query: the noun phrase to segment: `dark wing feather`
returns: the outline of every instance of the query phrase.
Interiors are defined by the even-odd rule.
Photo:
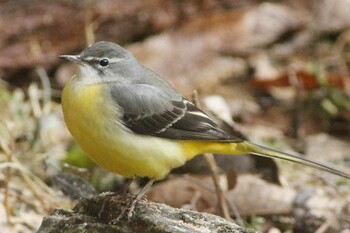
[[[175,92],[171,93],[165,93],[162,90],[151,85],[143,84],[126,84],[120,85],[114,84],[111,89],[112,100],[117,103],[122,109],[122,116],[125,126],[135,133],[145,135],[149,135],[171,139],[190,140],[232,141],[236,142],[242,140],[221,130],[207,115],[198,108]]]

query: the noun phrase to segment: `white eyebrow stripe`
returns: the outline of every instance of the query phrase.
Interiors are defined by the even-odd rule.
[[[87,57],[85,58],[84,59],[84,60],[89,61],[96,60],[98,58],[92,57]]]
[[[111,63],[117,62],[123,59],[125,58],[123,58],[115,57],[110,59],[106,57],[100,57],[102,58],[94,57],[91,56],[89,57],[84,58],[85,61],[98,61],[104,59],[106,59]]]
[[[112,63],[117,62],[123,59],[125,58],[123,58],[115,57],[110,59],[106,58],[107,59]],[[102,57],[102,59],[103,59],[103,58]]]

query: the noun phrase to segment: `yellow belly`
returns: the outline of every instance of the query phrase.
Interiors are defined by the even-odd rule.
[[[126,177],[143,176],[159,179],[164,177],[172,168],[182,165],[188,159],[184,152],[180,142],[155,137],[139,135],[133,133],[129,131],[121,124],[116,120],[119,118],[117,109],[112,104],[108,91],[108,84],[90,85],[79,84],[79,81],[73,78],[65,86],[62,96],[62,106],[65,120],[68,128],[74,138],[85,152],[99,165],[111,171]]]

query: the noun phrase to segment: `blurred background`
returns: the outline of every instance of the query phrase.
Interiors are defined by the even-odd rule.
[[[60,95],[65,82],[77,71],[77,67],[58,58],[62,54],[78,54],[91,43],[102,40],[115,42],[129,49],[141,63],[162,75],[190,100],[194,100],[227,131],[256,143],[284,151],[301,153],[308,158],[332,164],[350,174],[350,81],[349,76],[350,54],[350,0],[295,0],[265,1],[243,0],[81,0],[77,1],[61,0],[1,0],[0,6],[0,232],[36,232],[43,217],[49,215],[53,207],[72,208],[80,196],[107,191],[117,191],[124,182],[123,178],[99,168],[82,152],[65,127],[60,105]],[[350,182],[342,178],[292,163],[248,156],[227,156],[217,155],[218,171],[232,217],[241,225],[263,232],[350,232]],[[205,160],[200,156],[175,170],[167,179],[155,184],[147,199],[177,207],[188,208],[220,215],[214,186]],[[130,188],[134,193],[144,181],[140,180]]]

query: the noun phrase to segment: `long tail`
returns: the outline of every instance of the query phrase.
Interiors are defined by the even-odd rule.
[[[310,166],[318,169],[323,170],[328,172],[345,178],[350,179],[350,174],[345,173],[335,168],[333,168],[329,165],[307,159],[302,157],[298,155],[293,155],[288,153],[282,152],[276,150],[261,146],[248,142],[244,141],[246,142],[238,143],[234,143],[235,149],[236,151],[238,146],[240,148],[238,149],[247,153],[265,157],[268,157],[277,158],[294,162]]]

